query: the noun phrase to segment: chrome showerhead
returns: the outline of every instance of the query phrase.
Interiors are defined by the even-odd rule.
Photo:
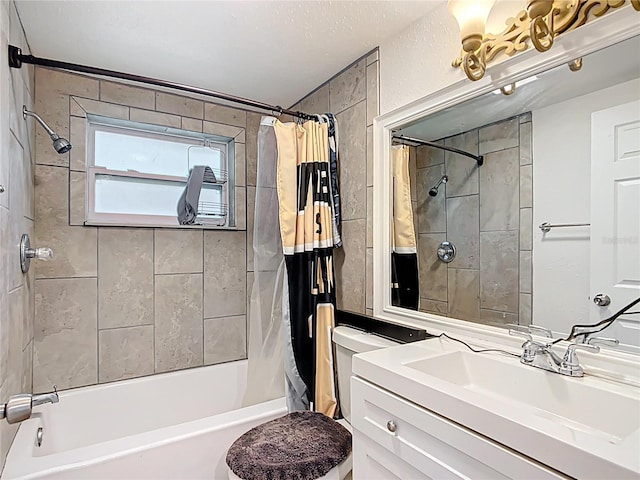
[[[447,175],[443,175],[436,185],[429,190],[429,195],[433,197],[437,196],[438,192],[438,188],[439,188],[441,184],[446,184],[448,180],[448,176]]]
[[[23,108],[23,117],[26,121],[27,116],[31,116],[36,119],[39,124],[43,127],[50,137],[53,142],[53,146],[58,154],[63,154],[71,150],[72,146],[70,142],[66,139],[60,136],[53,131],[39,115],[34,112],[28,111],[24,105]]]

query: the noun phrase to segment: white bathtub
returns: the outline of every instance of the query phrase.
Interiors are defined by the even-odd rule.
[[[227,449],[238,436],[257,425],[286,413],[284,398],[249,407],[240,408],[246,380],[247,361],[235,362],[60,392],[60,403],[35,408],[32,418],[22,423],[9,452],[1,478],[6,479],[227,479],[225,459]],[[35,444],[38,427],[43,427],[43,440],[40,448]]]

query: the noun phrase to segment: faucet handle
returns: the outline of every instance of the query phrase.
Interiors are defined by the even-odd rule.
[[[598,345],[609,346],[614,347],[619,345],[619,340],[614,338],[596,337],[591,337],[593,338],[589,338],[587,343],[590,345]]]
[[[553,335],[551,330],[545,327],[536,325],[529,325],[528,328],[532,333],[538,332],[543,336],[549,338],[553,338]]]
[[[597,345],[575,343],[568,346],[562,361],[561,368],[566,375],[582,377],[584,373],[582,366],[580,365],[576,350],[580,349],[587,350],[597,353],[601,350]]]
[[[530,341],[532,341],[532,335],[529,333],[518,329],[512,328],[511,327],[508,331],[509,335],[522,337]],[[518,326],[516,325],[512,325],[516,327]]]

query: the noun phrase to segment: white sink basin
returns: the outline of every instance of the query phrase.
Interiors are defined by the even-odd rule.
[[[579,381],[569,381],[558,374],[543,372],[533,367],[524,366],[515,361],[509,362],[499,361],[489,356],[461,351],[456,351],[403,364],[406,366],[471,391],[494,397],[498,397],[534,408],[533,414],[558,422],[571,429],[605,437],[608,442],[617,443],[638,429],[640,421],[640,404],[637,397],[628,396]]]
[[[640,389],[590,375],[580,378],[573,378],[521,364],[518,358],[494,353],[473,353],[461,345],[442,339],[431,339],[420,342],[359,354],[353,358],[353,373],[392,392],[574,478],[640,478]]]

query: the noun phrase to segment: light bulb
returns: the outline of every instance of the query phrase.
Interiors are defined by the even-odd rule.
[[[485,30],[486,22],[490,12],[496,0],[449,0],[448,7],[449,11],[456,19],[459,25],[463,49],[467,52],[471,52],[476,50],[480,47]]]

